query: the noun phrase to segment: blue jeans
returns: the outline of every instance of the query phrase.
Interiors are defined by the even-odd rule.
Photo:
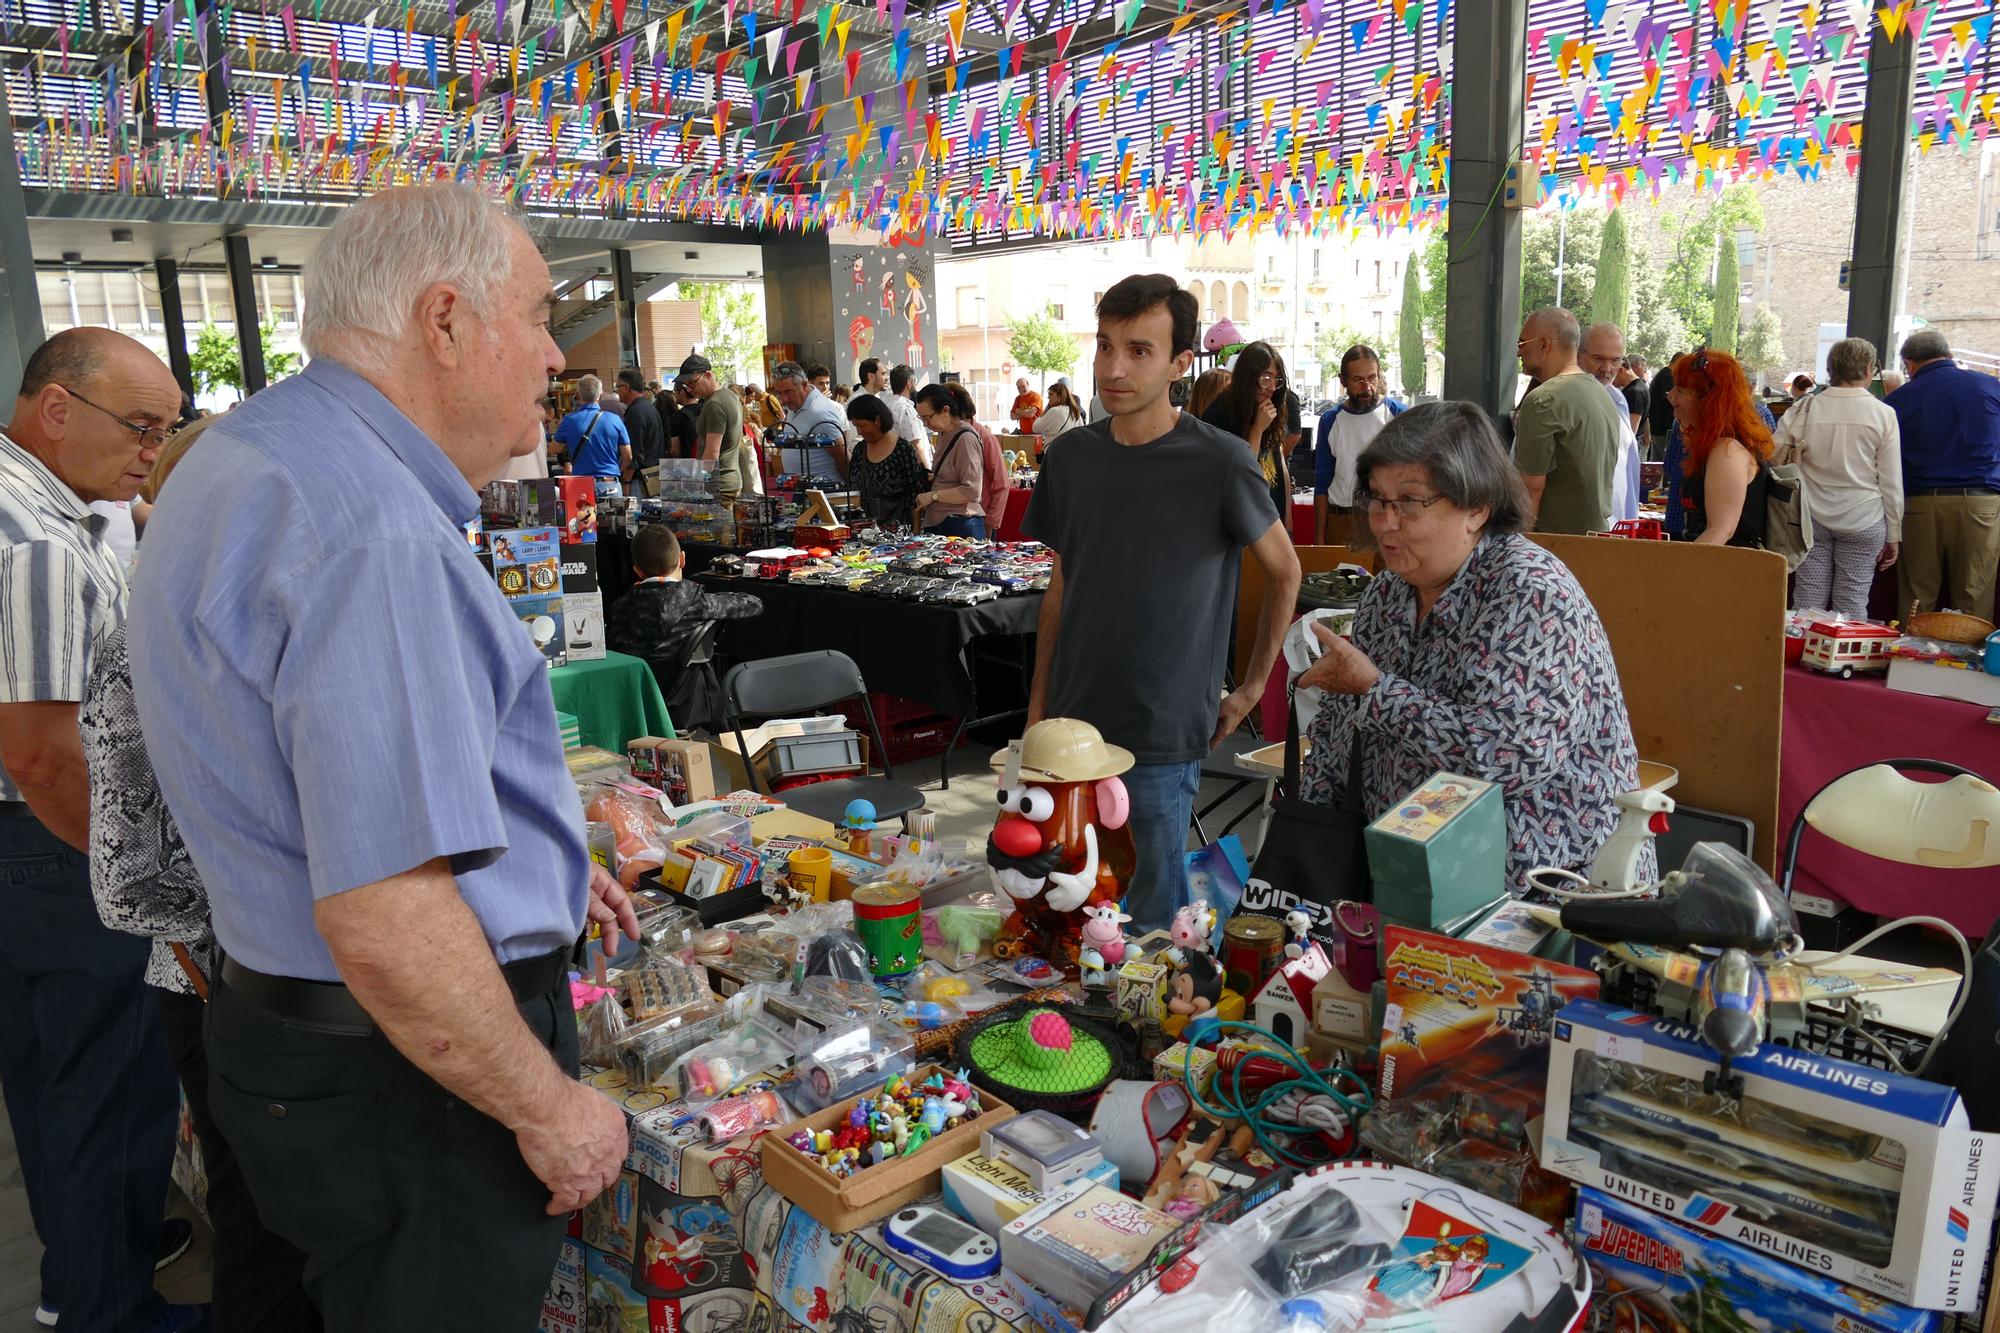
[[[150,1325],[165,1313],[153,1287],[176,1128],[178,1091],[155,1005],[143,981],[150,943],[101,924],[90,892],[88,860],[29,814],[0,814],[0,903],[6,919],[0,942],[0,1081],[21,1162],[33,1221],[45,1249],[41,1269],[43,1299],[60,1311],[63,1327],[117,1333]]]
[[[1130,932],[1134,935],[1169,926],[1176,911],[1190,901],[1186,873],[1186,850],[1194,800],[1199,787],[1200,762],[1138,764],[1121,776],[1130,798],[1130,820],[1136,851],[1136,865],[1126,892],[1125,911],[1133,917]]]
[[[985,518],[979,516],[957,515],[945,519],[926,530],[929,534],[974,539],[984,539],[988,536]]]

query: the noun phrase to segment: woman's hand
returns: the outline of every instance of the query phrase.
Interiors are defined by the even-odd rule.
[[[1381,679],[1381,673],[1364,652],[1353,645],[1348,639],[1329,630],[1323,622],[1314,622],[1311,628],[1321,645],[1321,655],[1296,681],[1297,688],[1317,688],[1330,693],[1356,695],[1364,693]]]
[[[1886,570],[1895,565],[1899,557],[1900,547],[1900,542],[1887,542],[1879,553],[1876,565],[1878,571]]]
[[[1277,405],[1275,399],[1266,399],[1259,403],[1255,416],[1252,434],[1252,445],[1261,442],[1266,432],[1277,418]]]

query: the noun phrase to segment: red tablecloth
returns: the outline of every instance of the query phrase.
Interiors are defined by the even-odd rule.
[[[989,532],[996,541],[1025,541],[1021,528],[1033,492],[1031,488],[1016,487],[1009,490],[1005,512],[996,525],[989,521]]]
[[[1301,503],[1295,499],[1291,506],[1291,529],[1295,545],[1316,545],[1316,537],[1313,504],[1309,501]]]
[[[1800,809],[1828,781],[1851,768],[1886,758],[1926,758],[1958,764],[1991,781],[2000,780],[2000,730],[1985,722],[1986,709],[1978,705],[1890,690],[1881,679],[1859,678],[1847,682],[1797,666],[1787,668],[1784,684],[1779,826],[1776,831],[1781,869],[1785,839]],[[1831,895],[1885,918],[1913,914],[1937,915],[1972,936],[1984,935],[2000,915],[2000,873],[1992,869],[1933,869],[1897,865],[1839,847],[1808,829],[1802,843],[1794,891]]]

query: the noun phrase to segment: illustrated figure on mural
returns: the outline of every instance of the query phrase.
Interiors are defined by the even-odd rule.
[[[914,366],[921,366],[925,360],[922,333],[923,318],[928,313],[928,305],[923,295],[924,275],[920,269],[912,268],[905,271],[904,278],[908,289],[903,308],[909,325],[909,333],[904,360]]]
[[[893,315],[895,308],[895,276],[893,271],[884,271],[880,286],[880,309],[886,315]]]
[[[866,285],[865,266],[865,256],[858,254],[852,259],[851,272],[852,288],[854,292],[860,292],[864,290]]]

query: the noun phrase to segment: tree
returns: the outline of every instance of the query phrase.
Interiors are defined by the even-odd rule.
[[[1674,251],[1662,276],[1663,297],[1674,307],[1686,329],[1697,332],[1712,326],[1718,238],[1733,238],[1738,231],[1762,232],[1765,224],[1758,196],[1748,184],[1738,184],[1725,190],[1704,211],[1661,209],[1658,214],[1660,230],[1673,241]]]
[[[1595,208],[1532,214],[1524,219],[1522,232],[1521,307],[1523,315],[1549,306],[1562,306],[1576,312],[1584,308],[1594,285],[1604,215]],[[1557,270],[1562,269],[1562,281],[1558,285]]]
[[[1631,315],[1631,297],[1632,265],[1624,213],[1613,210],[1603,225],[1596,261],[1595,281],[1588,306],[1587,323],[1610,323],[1624,333],[1629,330]]]
[[[1784,358],[1783,333],[1780,318],[1768,305],[1760,302],[1754,306],[1750,320],[1741,337],[1738,354],[1746,370],[1754,374],[1769,371],[1781,365]]]
[[[1009,354],[1020,368],[1038,373],[1045,385],[1049,374],[1061,375],[1069,373],[1080,355],[1079,340],[1063,332],[1054,315],[1053,306],[1049,305],[1029,316],[1009,319],[1011,334],[1008,345]]]
[[[1422,275],[1424,290],[1421,302],[1425,335],[1430,347],[1443,348],[1445,337],[1446,290],[1451,253],[1447,231],[1440,225],[1432,234],[1421,254]]]
[[[1322,369],[1322,382],[1329,386],[1337,384],[1340,360],[1348,349],[1367,340],[1360,330],[1350,325],[1338,324],[1323,328],[1312,344],[1312,354]]]
[[[1741,293],[1741,285],[1735,236],[1725,234],[1720,239],[1721,252],[1718,263],[1708,344],[1716,349],[1733,355],[1736,351]]]
[[[197,332],[195,347],[189,352],[190,367],[197,398],[219,388],[233,389],[240,400],[244,386],[240,349],[235,336],[212,323],[205,323]],[[273,323],[259,326],[259,339],[268,383],[298,372],[302,358],[297,353],[277,352],[273,345],[276,327]]]
[[[1422,297],[1417,264],[1413,262],[1405,265],[1403,297],[1398,317],[1399,351],[1399,375],[1405,391],[1413,397],[1424,393],[1427,388],[1427,351],[1423,327],[1421,301]]]
[[[743,283],[711,282],[679,282],[675,289],[678,298],[695,300],[699,306],[701,325],[704,332],[703,355],[712,363],[719,383],[740,383],[753,376],[761,378],[762,355],[767,338],[760,286]]]
[[[1661,273],[1648,262],[1640,261],[1632,265],[1632,326],[1626,330],[1627,349],[1645,358],[1649,365],[1658,367],[1689,349],[1693,339],[1679,314],[1663,294]]]

